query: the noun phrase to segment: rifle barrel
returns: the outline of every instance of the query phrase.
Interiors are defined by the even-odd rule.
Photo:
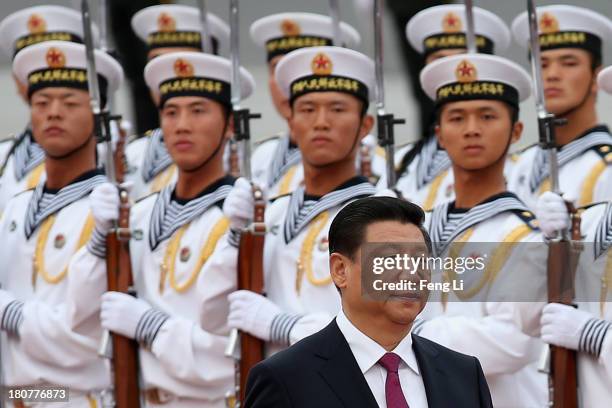
[[[466,41],[468,53],[477,53],[477,46],[476,41],[475,28],[473,8],[473,0],[464,0],[465,4],[466,22]]]

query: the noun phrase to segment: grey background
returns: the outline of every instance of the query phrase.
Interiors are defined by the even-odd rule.
[[[283,129],[285,125],[276,113],[270,101],[267,85],[267,69],[263,50],[253,44],[249,36],[249,25],[257,19],[273,13],[292,11],[304,11],[328,14],[328,0],[241,0],[241,63],[256,77],[257,87],[254,95],[243,104],[264,115],[262,120],[253,121],[252,127],[255,139],[267,137]],[[408,46],[402,32],[400,37],[389,23],[385,28],[385,86],[388,111],[407,119],[407,125],[397,128],[397,142],[402,143],[415,139],[417,114],[411,95],[403,64],[399,57],[399,47]],[[28,119],[27,107],[17,96],[12,82],[9,56],[1,55],[0,61],[0,138],[22,130]],[[340,0],[341,18],[356,27],[363,36],[360,51],[373,56],[371,17],[359,13],[356,3],[369,0]],[[498,14],[509,26],[515,16],[525,10],[526,0],[475,0],[474,4]],[[56,4],[79,8],[80,1],[72,0],[37,1],[31,0],[2,0],[0,4],[0,18],[25,7],[43,4]],[[518,147],[534,142],[536,127],[533,101],[529,99],[521,105],[521,117],[527,126]],[[555,1],[538,0],[537,5],[554,4],[573,4],[599,11],[608,17],[612,16],[612,0]],[[612,123],[612,96],[601,93],[599,97],[598,109],[601,122]],[[206,0],[209,10],[227,21],[229,9],[227,0]],[[503,55],[520,63],[527,69],[526,51],[513,44]],[[131,115],[129,101],[124,90],[116,96],[117,109],[129,119]],[[610,43],[604,45],[605,66],[612,64],[612,47]],[[196,5],[196,0],[182,0],[177,3]],[[95,17],[97,1],[91,0]]]

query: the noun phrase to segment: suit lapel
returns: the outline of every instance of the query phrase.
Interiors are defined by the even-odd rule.
[[[358,365],[346,340],[334,320],[324,329],[325,333],[326,344],[315,355],[326,360],[323,363],[319,373],[342,402],[345,407],[368,407],[377,408],[378,406],[366,380]]]
[[[450,383],[450,379],[443,364],[438,359],[439,352],[431,347],[418,336],[412,335],[413,339],[413,348],[417,361],[425,389],[429,408],[435,408],[453,406],[454,402],[449,397],[449,393],[444,391],[453,387]]]

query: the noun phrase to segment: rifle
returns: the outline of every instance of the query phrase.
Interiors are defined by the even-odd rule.
[[[571,235],[565,230],[549,242],[547,266],[547,282],[548,301],[569,305],[573,305],[574,295],[574,282],[581,237],[580,230],[580,218],[576,211],[570,203],[566,203],[571,217]],[[541,148],[547,150],[549,156],[551,189],[555,193],[560,194],[555,128],[565,123],[546,110],[541,71],[541,56],[536,8],[533,0],[527,0],[529,26],[532,75],[535,82],[535,98],[538,117],[539,143]],[[548,373],[549,385],[549,404],[555,408],[577,408],[578,404],[577,387],[577,351],[550,345],[542,360],[547,367],[541,367],[540,371]]]
[[[333,38],[333,45],[340,47],[342,46],[342,35],[340,25],[340,19],[339,0],[329,0],[330,8],[330,16],[332,20]]]
[[[212,54],[213,50],[208,23],[208,17],[206,4],[206,0],[198,0],[198,4],[200,15],[201,31],[201,35],[202,51],[205,53]]]
[[[127,190],[119,188],[120,202],[119,219],[116,225],[108,235],[106,240],[107,250],[107,285],[109,291],[117,291],[127,293],[133,293],[133,287],[129,246],[129,200]],[[106,158],[105,166],[109,180],[117,185],[111,134],[111,121],[119,118],[115,116],[111,116],[107,109],[102,109],[100,92],[95,61],[95,57],[90,14],[88,0],[82,0],[81,4],[87,62],[87,76],[88,80],[91,106],[95,121],[95,131],[99,142],[106,143]],[[114,380],[114,394],[115,406],[119,408],[138,408],[140,404],[140,396],[138,380],[138,347],[136,341],[114,334],[112,338],[112,356]],[[105,333],[105,340],[110,335]]]
[[[238,255],[238,279],[237,286],[238,290],[248,290],[263,295],[263,251],[266,227],[264,222],[265,202],[263,192],[259,187],[252,185],[254,201],[254,218],[250,225],[241,233]],[[239,0],[230,0],[231,54],[232,69],[231,96],[234,125],[234,137],[237,143],[241,144],[243,154],[241,166],[243,175],[250,180],[251,176],[250,151],[250,119],[261,118],[261,114],[251,114],[249,109],[241,108],[241,99],[239,51]],[[244,402],[247,376],[250,368],[260,361],[264,359],[264,342],[251,335],[232,330],[225,355],[234,358],[235,364],[235,389],[227,393],[226,402],[229,407],[241,407]]]
[[[385,107],[384,84],[383,57],[383,0],[374,0],[374,16],[375,62],[377,93],[377,124],[378,144],[385,149],[386,167],[387,187],[391,189],[395,187],[397,176],[394,165],[394,126],[398,124],[405,124],[405,119],[396,119],[393,114],[386,113]]]
[[[475,31],[474,27],[473,6],[473,0],[464,0],[466,17],[466,35],[467,53],[478,53],[477,49]]]

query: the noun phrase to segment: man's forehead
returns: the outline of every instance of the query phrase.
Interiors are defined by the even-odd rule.
[[[542,51],[541,56],[542,60],[546,60],[555,59],[553,60],[568,58],[588,58],[590,54],[585,50],[574,48],[560,48],[558,49],[554,49]]]
[[[165,104],[163,108],[174,107],[180,107],[198,105],[210,105],[217,102],[205,97],[199,96],[178,96],[169,99]]]
[[[453,102],[449,102],[443,105],[442,110],[443,113],[455,112],[460,111],[470,111],[495,110],[500,109],[504,106],[504,102],[493,100],[481,99],[476,100],[458,101]]]
[[[423,234],[417,226],[411,223],[404,223],[397,221],[389,220],[391,221],[378,221],[369,224],[366,229],[366,241],[369,242],[424,242],[424,239]]]
[[[50,87],[46,88],[43,88],[32,93],[32,97],[44,97],[51,98],[49,97],[60,98],[66,98],[75,96],[84,97],[86,96],[89,97],[88,91],[73,88],[63,87]]]
[[[339,92],[312,92],[307,94],[300,96],[295,100],[295,104],[323,104],[346,103],[358,103],[358,99],[351,95],[345,93]]]

